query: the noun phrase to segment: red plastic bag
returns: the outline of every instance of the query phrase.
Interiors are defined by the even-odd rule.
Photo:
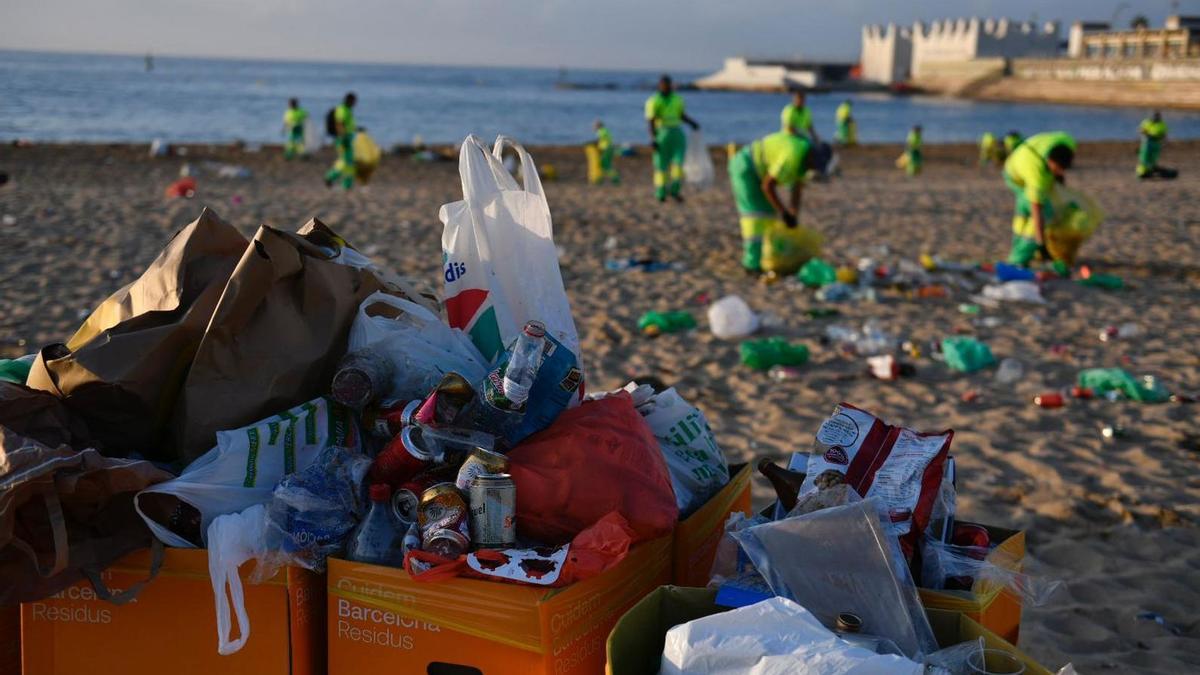
[[[196,194],[197,184],[194,178],[190,177],[185,177],[175,181],[168,186],[165,191],[166,198],[191,198]]]
[[[510,471],[516,486],[517,531],[521,537],[553,544],[563,544],[615,511],[625,518],[634,535],[630,545],[669,534],[676,525],[678,511],[666,464],[652,431],[634,407],[630,395],[623,393],[597,400],[590,400],[561,414],[549,428],[531,436],[509,453]]]

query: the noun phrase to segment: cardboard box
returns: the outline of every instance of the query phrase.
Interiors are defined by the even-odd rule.
[[[614,623],[635,603],[670,577],[671,536],[638,545],[619,565],[604,574],[559,590],[464,578],[438,582],[416,582],[403,570],[331,559],[328,577],[328,626],[329,672],[450,673],[470,672],[478,675],[587,674],[601,672],[605,659],[605,642]]]
[[[927,609],[945,610],[964,614],[1014,645],[1018,643],[1022,608],[1021,598],[996,582],[985,579],[976,579],[970,591],[942,591],[919,588],[922,603]],[[988,532],[992,540],[1001,542],[988,556],[987,561],[1012,571],[1020,571],[1025,553],[1025,532],[983,525]]]
[[[608,638],[606,673],[610,675],[639,675],[658,671],[667,631],[673,626],[727,610],[714,604],[715,590],[664,586],[654,591],[631,609],[617,622]],[[943,610],[927,610],[927,615],[940,646],[945,647],[982,637],[987,647],[1014,653],[1026,666],[1026,675],[1051,675],[1050,671],[1035,662],[1013,646],[965,615]]]
[[[322,576],[289,567],[261,585],[248,584],[247,578],[253,565],[243,567],[245,603],[250,622],[250,637],[243,649],[231,656],[218,655],[214,600],[206,550],[167,549],[158,575],[131,602],[119,606],[97,598],[90,583],[82,581],[45,600],[21,604],[21,639],[24,673],[40,675],[60,674],[113,675],[166,674],[173,675],[314,675],[325,672],[324,587]],[[102,574],[105,584],[116,592],[148,577],[150,551],[140,551],[121,559]]]
[[[705,586],[709,580],[709,575],[718,544],[724,532],[724,526],[730,514],[736,510],[751,515],[751,477],[754,469],[748,464],[730,466],[731,478],[729,483],[703,506],[676,526],[673,559],[673,583],[680,586]]]

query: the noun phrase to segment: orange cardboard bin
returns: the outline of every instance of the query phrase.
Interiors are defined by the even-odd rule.
[[[680,586],[706,586],[718,545],[723,534],[726,521],[732,512],[739,511],[751,516],[751,484],[752,468],[748,463],[740,467],[730,466],[732,475],[729,483],[703,506],[676,526],[673,556],[673,584]]]
[[[437,582],[415,582],[404,570],[331,559],[328,574],[328,640],[330,673],[388,672],[393,673],[475,672],[481,675],[591,674],[603,672],[607,635],[623,613],[670,577],[672,536],[637,545],[621,563],[600,576],[556,590],[508,583],[460,578]]]
[[[205,549],[166,549],[160,571],[131,602],[119,606],[97,598],[90,582],[82,581],[49,598],[21,604],[21,642],[24,672],[30,675],[72,674],[101,675],[314,675],[325,672],[324,586],[322,576],[296,568],[286,568],[269,581],[256,585],[246,581],[253,565],[243,566],[245,604],[250,622],[250,637],[242,650],[230,656],[219,656],[213,591]],[[106,585],[116,593],[149,576],[150,551],[138,551],[118,561],[101,574]]]
[[[986,579],[976,579],[970,591],[949,591],[918,588],[922,603],[927,609],[944,610],[963,614],[1013,645],[1018,644],[1022,607],[1021,599],[1002,585]],[[986,556],[987,561],[1009,570],[1020,572],[1025,554],[1025,532],[990,526],[979,525],[987,530],[992,540],[1002,542]]]

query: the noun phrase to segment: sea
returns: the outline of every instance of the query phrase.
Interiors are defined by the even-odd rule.
[[[528,144],[572,144],[592,139],[592,122],[602,118],[618,142],[643,143],[647,136],[642,107],[657,78],[658,72],[338,63],[155,56],[149,69],[146,57],[0,51],[0,141],[26,139],[36,142],[225,142],[271,143],[282,141],[282,114],[288,98],[297,97],[320,127],[326,112],[350,90],[357,94],[356,118],[384,148],[400,142],[456,143],[472,132],[488,139],[502,132]],[[1146,110],[1087,106],[978,102],[934,97],[832,92],[810,94],[809,103],[819,135],[832,136],[835,108],[844,99],[852,100],[861,142],[901,142],[912,125],[922,124],[926,142],[975,142],[983,132],[1066,130],[1082,140],[1134,140]],[[684,91],[687,112],[699,122],[708,143],[744,142],[778,129],[780,112],[789,98],[783,94]],[[1164,111],[1173,138],[1200,138],[1200,112]],[[676,82],[687,83],[705,72],[674,72]]]

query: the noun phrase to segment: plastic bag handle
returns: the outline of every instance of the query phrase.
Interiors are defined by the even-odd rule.
[[[215,597],[218,640],[218,654],[229,655],[237,652],[244,646],[250,635],[250,625],[245,605],[243,587],[238,567],[222,560],[213,561],[210,554],[210,575]],[[236,615],[240,634],[237,639],[231,640],[232,625],[230,606],[231,602]]]
[[[160,570],[165,554],[165,545],[157,539],[153,539],[151,544],[152,558],[147,577],[133,584],[128,588],[118,593],[113,593],[103,581],[98,569],[91,567],[84,568],[82,571],[84,575],[92,585],[98,598],[105,600],[113,604],[122,605],[132,601],[141,591],[144,586],[156,578]]]
[[[512,189],[517,186],[510,176],[506,177],[509,185],[500,183],[500,176],[507,174],[502,165],[498,167],[493,165],[498,163],[494,156],[484,145],[480,138],[472,134],[466,137],[460,147],[459,170],[462,184],[464,200],[480,203],[505,189]]]
[[[376,291],[363,300],[358,309],[358,315],[364,320],[375,318],[367,315],[367,309],[377,305],[384,305],[404,313],[417,315],[421,318],[427,320],[439,320],[438,316],[419,304],[383,291]]]
[[[23,553],[28,556],[38,574],[43,578],[50,578],[66,569],[69,559],[68,536],[66,530],[65,519],[57,493],[51,488],[41,494],[44,499],[53,540],[55,557],[53,566],[48,570],[41,570],[39,562],[39,555],[27,542],[15,537],[12,542],[15,547]]]
[[[494,143],[492,152],[505,176],[513,178],[503,166],[503,150],[505,146],[512,148],[518,155],[521,163],[523,184],[523,189],[528,192],[544,199],[544,192],[537,168],[531,156],[519,142],[509,136],[498,135]]]

